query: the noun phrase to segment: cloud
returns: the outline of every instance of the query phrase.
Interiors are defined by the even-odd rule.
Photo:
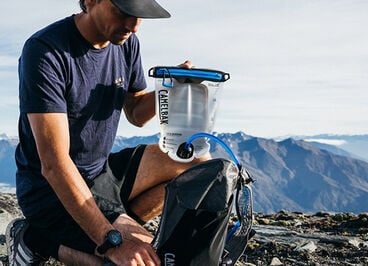
[[[16,192],[16,188],[14,187],[12,187],[8,184],[4,183],[0,183],[0,192],[5,193],[14,193]]]
[[[311,138],[309,139],[305,139],[305,141],[310,142],[317,142],[321,143],[326,144],[337,146],[341,146],[347,143],[346,142],[345,140],[335,139],[315,139]]]
[[[13,56],[9,55],[1,55],[0,53],[0,70],[2,70],[11,69],[12,71],[16,70],[18,63],[18,57]]]

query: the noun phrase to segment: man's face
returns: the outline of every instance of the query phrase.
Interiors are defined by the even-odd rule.
[[[92,15],[94,23],[98,32],[99,37],[98,38],[105,41],[109,41],[114,44],[121,45],[129,38],[131,34],[137,32],[141,19],[127,15],[123,13],[109,0],[102,0],[95,4],[90,10],[90,14]]]

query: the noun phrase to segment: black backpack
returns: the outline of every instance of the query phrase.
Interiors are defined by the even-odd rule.
[[[152,244],[161,260],[162,265],[167,266],[194,265],[203,266],[234,265],[243,253],[249,239],[256,233],[252,229],[252,191],[250,185],[253,181],[248,172],[238,164],[225,159],[213,159],[208,161],[195,165],[178,176],[167,185],[163,211],[158,229]],[[234,225],[230,224],[230,214],[235,212],[238,220]]]

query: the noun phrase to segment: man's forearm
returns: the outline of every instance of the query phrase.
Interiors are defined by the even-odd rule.
[[[112,226],[106,219],[98,208],[89,189],[69,155],[70,146],[69,143],[69,128],[66,114],[62,113],[36,113],[34,114],[28,114],[29,121],[34,135],[41,164],[42,174],[47,180],[61,201],[65,208],[92,240],[98,244],[102,243],[106,233]]]
[[[124,110],[127,118],[129,122],[136,126],[141,127],[145,125],[148,121],[154,117],[155,113],[155,91],[149,92],[143,91],[136,93],[128,93],[124,105]]]
[[[73,218],[96,244],[99,245],[103,242],[105,234],[114,227],[112,226],[102,214],[95,202],[92,194],[73,162],[71,160],[61,165],[60,164],[54,165],[54,167],[42,172],[54,190],[65,208]]]

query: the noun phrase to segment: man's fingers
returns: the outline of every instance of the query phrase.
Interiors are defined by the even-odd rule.
[[[186,60],[185,62],[179,65],[180,66],[178,67],[185,68],[189,69],[193,67],[192,62],[190,60]]]

